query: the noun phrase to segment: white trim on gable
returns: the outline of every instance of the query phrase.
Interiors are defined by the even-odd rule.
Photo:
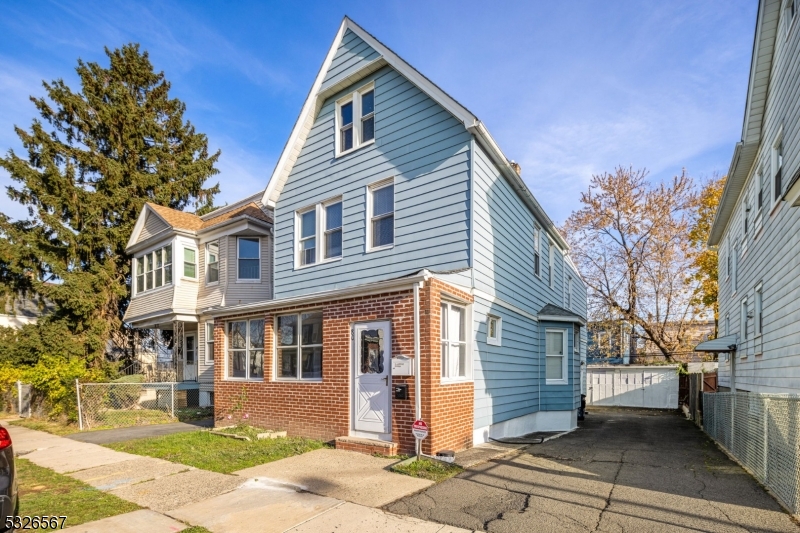
[[[167,226],[167,230],[161,230],[166,231],[173,228],[166,220],[147,204],[145,204],[138,217],[128,242],[126,246],[126,250],[137,244],[142,231],[146,223],[147,217],[151,213],[163,222]]]

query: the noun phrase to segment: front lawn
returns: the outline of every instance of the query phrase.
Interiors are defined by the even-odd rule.
[[[392,471],[418,478],[427,479],[438,483],[455,475],[463,471],[463,468],[455,464],[448,464],[440,461],[421,458],[418,460],[405,461],[392,467]]]
[[[320,441],[299,437],[292,437],[247,441],[229,438],[213,434],[209,431],[194,431],[158,437],[139,439],[110,444],[106,447],[119,451],[162,459],[220,473],[228,473],[322,448],[326,445]]]
[[[79,428],[77,424],[67,424],[60,422],[52,421],[44,419],[32,418],[25,418],[7,421],[9,424],[23,427],[34,430],[47,432],[56,435],[63,436],[78,432]]]
[[[19,486],[20,507],[19,516],[67,516],[65,527],[78,525],[84,523],[141,509],[135,504],[98,490],[80,481],[36,465],[25,459],[16,459],[16,473]]]

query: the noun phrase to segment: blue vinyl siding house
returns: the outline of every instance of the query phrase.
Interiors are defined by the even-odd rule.
[[[544,430],[567,430],[576,428],[585,353],[586,288],[568,255],[568,246],[520,176],[520,166],[507,159],[479,119],[354,22],[344,18],[261,200],[274,211],[273,300],[209,311],[224,323],[226,315],[267,312],[274,323],[275,347],[267,348],[273,367],[271,380],[279,387],[288,371],[300,382],[307,378],[297,368],[322,364],[304,393],[313,398],[315,386],[345,367],[351,393],[345,404],[348,414],[343,437],[405,444],[408,420],[423,417],[431,424],[430,450],[467,447],[497,438]],[[306,309],[322,311],[323,321],[318,347],[306,349],[281,318],[288,308],[302,321]],[[351,313],[349,336],[332,338],[339,322]],[[384,352],[391,353],[391,365],[372,365]],[[359,340],[366,327],[370,332],[370,353]],[[282,348],[288,341],[299,342],[300,352]],[[328,435],[309,418],[314,435]],[[380,306],[398,299],[391,313]],[[396,386],[408,387],[408,397],[398,392]],[[302,339],[314,335],[301,326]]]

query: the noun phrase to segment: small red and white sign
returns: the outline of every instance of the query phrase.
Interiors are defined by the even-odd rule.
[[[412,433],[416,439],[421,440],[425,439],[428,435],[429,431],[428,425],[422,420],[416,420],[412,426]]]

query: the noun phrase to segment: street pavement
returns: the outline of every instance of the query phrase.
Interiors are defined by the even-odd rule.
[[[154,424],[104,430],[87,431],[70,434],[67,438],[78,441],[99,444],[107,444],[142,438],[147,438],[200,430],[213,427],[213,418],[192,421],[163,424]]]
[[[513,454],[470,467],[458,476],[384,507],[391,512],[472,530],[498,532],[563,531],[640,532],[699,531],[724,532],[798,532],[798,525],[754,479],[719,450],[694,424],[671,412],[639,410],[592,410],[578,430],[551,441],[521,449]]]

